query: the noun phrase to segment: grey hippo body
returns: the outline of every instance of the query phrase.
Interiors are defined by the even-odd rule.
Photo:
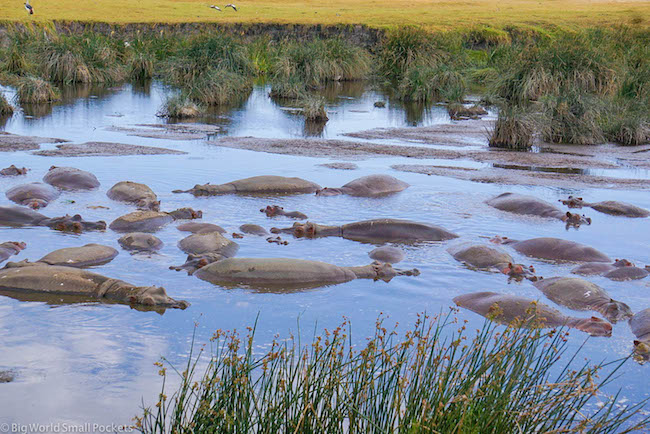
[[[151,233],[133,232],[124,235],[118,239],[118,243],[126,250],[134,252],[154,252],[160,250],[163,246],[163,242]]]
[[[116,219],[108,227],[116,232],[154,232],[171,222],[178,219],[193,219],[202,217],[202,211],[194,211],[192,208],[184,208],[170,212],[150,211],[142,210],[127,214]]]
[[[98,244],[87,244],[80,247],[72,247],[59,249],[52,252],[41,258],[36,262],[52,265],[67,266],[72,267],[83,268],[102,265],[110,262],[120,253],[115,249],[111,247]]]
[[[524,255],[548,260],[564,262],[611,262],[611,259],[603,253],[591,247],[571,241],[556,238],[548,237],[537,238],[521,241],[514,240],[506,238],[497,237],[492,240],[493,243],[508,245]]]
[[[276,205],[273,206],[268,206],[265,208],[260,209],[260,213],[261,212],[265,213],[267,217],[283,216],[300,220],[308,219],[308,216],[298,211],[289,211],[291,212],[284,211],[283,207]]]
[[[581,223],[591,224],[591,219],[575,214],[564,212],[550,203],[531,196],[507,192],[486,201],[485,203],[499,210],[515,214],[536,216],[561,220],[569,225],[579,226]]]
[[[272,233],[289,233],[297,237],[314,238],[334,236],[361,242],[373,243],[382,242],[407,243],[421,241],[442,241],[457,238],[457,235],[438,226],[406,220],[392,219],[376,219],[346,224],[341,226],[326,226],[310,222],[302,223],[295,223],[292,227],[283,229],[275,228],[270,229]]]
[[[253,224],[244,224],[239,227],[239,228],[243,233],[247,234],[260,236],[264,236],[269,234],[267,230],[266,229],[259,225]]]
[[[518,279],[528,278],[530,280],[536,280],[534,267],[526,267],[520,264],[515,264],[513,258],[506,252],[500,249],[490,246],[482,244],[465,244],[454,245],[447,249],[447,250],[455,259],[477,269],[495,270],[508,275],[513,278]]]
[[[650,216],[650,211],[625,202],[613,201],[605,201],[593,203],[584,202],[582,198],[569,196],[567,200],[559,200],[570,208],[576,208],[589,207],[599,212],[611,215],[628,217],[633,218],[644,218]]]
[[[193,188],[189,190],[174,190],[173,193],[190,193],[196,196],[210,196],[228,194],[244,194],[257,195],[274,194],[279,195],[300,194],[313,193],[322,188],[317,184],[300,178],[266,175],[242,179],[218,185],[209,184],[197,185]]]
[[[2,263],[13,255],[16,255],[26,248],[26,243],[22,242],[16,242],[11,241],[7,242],[0,243],[0,263]]]
[[[595,311],[600,313],[609,321],[613,323],[630,318],[633,313],[627,304],[613,300],[606,291],[597,285],[580,278],[568,277],[554,277],[540,280],[532,284],[537,288],[552,301],[573,310],[584,311]]]
[[[571,273],[581,275],[601,275],[609,279],[617,281],[634,280],[642,279],[646,277],[650,274],[646,269],[638,267],[624,259],[620,260],[616,259],[614,263],[610,264],[599,262],[590,262],[579,266],[570,271]]]
[[[211,263],[236,255],[239,249],[239,245],[233,241],[227,239],[217,232],[210,232],[206,233],[199,233],[193,234],[179,241],[178,245],[181,250],[189,255],[183,265],[179,266],[172,266],[169,268],[177,271],[186,270],[188,274],[192,274],[197,270]]]
[[[11,226],[15,227],[26,226],[46,226],[56,230],[79,233],[85,230],[106,230],[106,224],[104,221],[92,222],[86,221],[79,215],[50,218],[31,209],[18,206],[0,206],[0,226]]]
[[[331,188],[327,187],[319,190],[316,193],[317,196],[332,196],[344,194],[352,196],[363,197],[379,197],[401,192],[410,186],[408,184],[390,175],[369,175],[354,180],[339,188]]]
[[[405,254],[401,249],[391,246],[381,246],[369,252],[369,257],[374,260],[381,262],[388,263],[396,263],[400,262],[405,258]]]
[[[178,308],[185,309],[190,303],[170,298],[163,287],[139,287],[117,279],[110,278],[85,270],[72,267],[48,265],[41,263],[33,263],[21,262],[19,263],[8,263],[6,267],[0,270],[0,294],[16,298],[38,299],[38,296],[49,297],[73,296],[77,300],[93,300],[127,304],[152,308]]]
[[[140,210],[146,210],[159,211],[160,202],[158,200],[157,196],[147,185],[129,181],[120,181],[108,190],[107,195],[110,199],[122,202],[135,204]]]
[[[629,321],[630,328],[637,339],[634,341],[635,353],[642,361],[650,360],[650,308],[637,312]]]
[[[69,167],[60,167],[52,166],[43,178],[44,182],[63,190],[92,190],[97,188],[101,185],[98,180],[92,173],[78,169]]]
[[[198,270],[195,275],[201,279],[215,284],[227,286],[242,285],[254,288],[301,289],[312,288],[342,283],[359,278],[365,278],[389,281],[397,275],[416,275],[420,273],[416,270],[404,271],[395,270],[388,264],[375,263],[360,267],[342,267],[318,261],[283,258],[229,258],[211,264]]]
[[[56,199],[60,196],[60,191],[48,184],[37,182],[24,184],[15,186],[6,191],[6,197],[17,204],[27,206],[33,209],[37,209],[45,207],[52,201]]]
[[[594,317],[588,318],[576,318],[567,316],[552,307],[528,298],[491,292],[476,292],[455,297],[453,301],[459,306],[470,310],[491,320],[504,324],[515,324],[521,326],[550,327],[571,327],[586,332],[593,336],[611,336],[612,330],[611,324],[599,318]]]
[[[196,233],[201,233],[218,232],[222,234],[226,233],[226,230],[216,224],[195,222],[187,222],[177,226],[178,230],[187,232]]]

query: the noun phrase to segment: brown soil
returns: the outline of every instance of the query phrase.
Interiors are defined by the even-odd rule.
[[[318,166],[324,167],[332,169],[343,170],[355,170],[359,168],[356,164],[352,163],[340,162],[335,162],[333,163],[319,164]]]
[[[210,134],[214,134],[220,131],[220,127],[206,124],[178,123],[180,124],[137,124],[132,127],[123,127],[113,126],[108,128],[109,131],[123,132],[128,135],[148,138],[174,140],[194,140],[207,139]]]
[[[88,142],[81,144],[67,144],[57,145],[57,150],[47,150],[34,152],[35,155],[46,156],[72,157],[89,156],[115,156],[138,155],[186,154],[185,152],[164,148],[134,145],[106,142]]]
[[[19,151],[36,150],[40,148],[40,144],[47,143],[59,143],[68,142],[66,140],[55,138],[48,138],[32,136],[24,136],[12,134],[4,132],[0,132],[0,152],[8,152]]]

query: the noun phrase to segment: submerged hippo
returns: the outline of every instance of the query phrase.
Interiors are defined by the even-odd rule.
[[[154,232],[171,222],[178,219],[193,219],[202,217],[202,211],[194,211],[192,208],[183,208],[170,212],[144,211],[142,210],[127,214],[116,219],[108,227],[116,232]]]
[[[283,208],[277,205],[272,206],[268,206],[265,208],[260,209],[260,213],[261,212],[265,213],[267,217],[284,216],[291,218],[302,220],[307,219],[307,215],[297,211],[286,212]]]
[[[10,188],[6,193],[6,197],[17,204],[27,206],[33,209],[37,209],[45,207],[52,201],[56,199],[60,196],[60,191],[48,184],[37,182],[19,185]]]
[[[52,252],[37,261],[39,263],[44,263],[50,265],[67,266],[72,267],[83,268],[101,265],[108,263],[114,259],[118,255],[118,251],[111,247],[98,244],[87,244],[80,247],[74,247],[59,249]]]
[[[296,237],[315,238],[332,236],[341,237],[355,241],[372,243],[379,242],[389,242],[442,241],[455,238],[459,236],[438,226],[406,220],[390,219],[376,219],[346,224],[341,226],[325,226],[310,222],[302,223],[295,222],[291,228],[272,228],[271,233],[290,233]]]
[[[470,310],[489,319],[502,324],[514,324],[520,326],[549,327],[561,327],[565,326],[577,329],[590,334],[592,336],[611,336],[612,328],[610,323],[597,317],[585,318],[568,317],[559,311],[547,305],[525,297],[489,292],[476,292],[455,297],[453,301],[459,306]]]
[[[634,342],[636,356],[642,361],[650,360],[650,309],[645,309],[635,314],[630,320],[629,324],[633,333],[638,338]]]
[[[400,249],[395,247],[389,246],[383,246],[372,250],[369,254],[370,258],[377,261],[387,263],[397,263],[402,261],[405,257],[404,252]]]
[[[164,243],[158,238],[152,234],[139,232],[132,232],[124,235],[118,239],[118,243],[126,250],[129,250],[135,252],[154,252],[160,250]]]
[[[610,264],[599,262],[587,263],[579,266],[570,271],[572,272],[570,273],[582,275],[601,275],[612,280],[621,281],[642,279],[648,276],[649,272],[645,269],[637,267],[632,263],[625,259],[616,259],[614,263]]]
[[[28,169],[24,167],[23,168],[19,168],[14,165],[12,165],[8,167],[0,170],[0,175],[3,176],[15,176],[24,175],[27,173]]]
[[[244,224],[239,227],[239,228],[243,233],[247,234],[260,236],[264,236],[269,234],[267,230],[264,228],[258,225],[254,224]]]
[[[513,258],[507,253],[501,250],[482,244],[462,244],[450,247],[447,251],[457,260],[463,262],[472,267],[483,269],[495,269],[517,280],[525,278],[535,281],[537,279],[533,266],[527,267],[520,264],[515,264]]]
[[[201,233],[218,232],[223,235],[227,231],[220,226],[215,224],[207,223],[191,222],[187,222],[177,226],[177,230],[184,231],[194,233]]]
[[[238,180],[223,184],[217,185],[208,184],[198,185],[189,190],[174,190],[173,193],[190,193],[196,196],[209,196],[225,194],[290,194],[313,193],[320,189],[320,186],[312,182],[299,178],[267,175],[265,176],[259,176]]]
[[[138,209],[145,210],[159,211],[160,201],[158,201],[157,196],[147,185],[129,181],[120,181],[108,190],[107,195],[109,198],[117,201],[136,204]]]
[[[6,260],[13,255],[16,255],[26,248],[26,243],[22,242],[16,242],[12,241],[0,243],[0,264]]]
[[[96,177],[92,173],[75,168],[65,167],[61,167],[51,166],[47,174],[43,177],[43,181],[47,183],[63,190],[90,190],[98,188],[100,184]]]
[[[513,240],[506,237],[495,237],[490,241],[496,244],[505,244],[509,245],[519,252],[527,256],[556,261],[579,262],[611,262],[611,259],[599,251],[591,247],[571,241],[548,237],[538,238],[521,241]]]
[[[243,285],[255,288],[266,288],[289,289],[311,288],[347,282],[359,278],[390,281],[394,277],[400,275],[419,275],[418,269],[404,271],[396,270],[389,264],[374,263],[366,266],[358,267],[341,267],[323,262],[299,259],[277,258],[230,258],[213,263],[198,270],[195,275],[201,279],[219,285]]]
[[[578,226],[583,223],[591,224],[591,219],[580,215],[562,211],[550,203],[531,196],[506,192],[486,201],[485,203],[497,209],[515,214],[536,216],[561,220],[571,226]]]
[[[235,255],[239,249],[239,245],[233,241],[227,239],[217,232],[211,232],[209,233],[199,233],[191,235],[179,241],[178,245],[181,250],[189,255],[185,264],[178,266],[172,266],[169,268],[177,271],[186,270],[189,274],[193,274],[196,270],[209,264]]]
[[[578,197],[569,196],[567,200],[559,200],[570,208],[576,208],[589,207],[600,212],[616,216],[622,216],[634,218],[644,218],[650,216],[650,211],[644,209],[631,204],[615,201],[605,201],[594,203],[590,203],[584,202],[582,198]]]
[[[36,300],[35,293],[44,296],[56,296],[58,302],[64,296],[74,296],[75,301],[91,299],[101,301],[123,303],[137,306],[185,309],[190,304],[185,301],[178,301],[170,298],[163,287],[138,287],[123,281],[106,277],[89,271],[73,267],[57,266],[23,261],[18,263],[8,263],[6,267],[0,271],[0,292],[4,295],[20,299],[24,294]]]
[[[584,311],[595,311],[600,313],[609,321],[613,323],[630,318],[633,314],[629,306],[621,302],[616,301],[611,298],[604,289],[595,284],[579,278],[565,277],[554,277],[540,280],[532,283],[552,301],[573,310]]]
[[[23,226],[46,226],[56,230],[79,233],[88,230],[106,230],[106,224],[104,221],[90,222],[83,220],[80,215],[58,217],[56,218],[49,218],[31,209],[17,206],[0,206],[0,226],[12,226],[16,227]]]
[[[339,188],[324,188],[316,191],[316,196],[332,196],[344,194],[362,197],[376,197],[383,196],[400,192],[409,187],[410,185],[390,175],[369,175],[354,180]]]

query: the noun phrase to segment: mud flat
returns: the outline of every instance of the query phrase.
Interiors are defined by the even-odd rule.
[[[209,135],[214,134],[220,131],[220,127],[214,125],[204,124],[190,124],[184,123],[182,124],[137,124],[131,127],[112,126],[106,129],[110,131],[121,132],[131,136],[159,139],[176,140],[194,140],[207,139]]]
[[[108,142],[89,142],[80,144],[67,144],[57,145],[57,149],[34,152],[35,155],[46,156],[69,157],[96,156],[116,156],[139,155],[156,155],[173,154],[175,155],[186,154],[186,152],[164,148]]]
[[[50,138],[31,136],[25,136],[7,133],[5,132],[0,132],[0,152],[6,152],[23,151],[36,150],[40,149],[40,144],[49,143],[62,143],[67,142],[67,140],[56,138]]]

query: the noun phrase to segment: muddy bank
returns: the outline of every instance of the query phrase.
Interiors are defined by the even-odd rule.
[[[80,144],[67,144],[57,145],[57,149],[34,152],[33,154],[41,156],[75,157],[90,156],[116,156],[139,155],[158,155],[171,154],[175,155],[186,154],[186,152],[163,148],[118,143],[106,142],[88,142]]]
[[[50,138],[31,136],[23,136],[0,131],[0,152],[8,152],[21,151],[36,150],[40,149],[40,144],[49,143],[63,143],[68,141],[57,138]]]
[[[109,131],[121,132],[130,136],[134,136],[148,138],[174,140],[192,140],[207,139],[209,135],[216,134],[222,129],[218,126],[206,124],[137,124],[132,127],[125,127],[113,126],[106,129]]]
[[[340,162],[335,162],[333,163],[319,164],[318,166],[324,167],[332,169],[343,170],[355,170],[359,168],[356,164],[352,163]]]
[[[546,186],[562,188],[587,188],[596,185],[600,188],[650,190],[650,182],[642,179],[618,178],[585,174],[575,174],[544,172],[518,169],[507,169],[491,167],[479,169],[449,166],[423,165],[394,165],[390,168],[399,171],[447,177],[483,183],[491,183],[509,185],[519,185]]]

